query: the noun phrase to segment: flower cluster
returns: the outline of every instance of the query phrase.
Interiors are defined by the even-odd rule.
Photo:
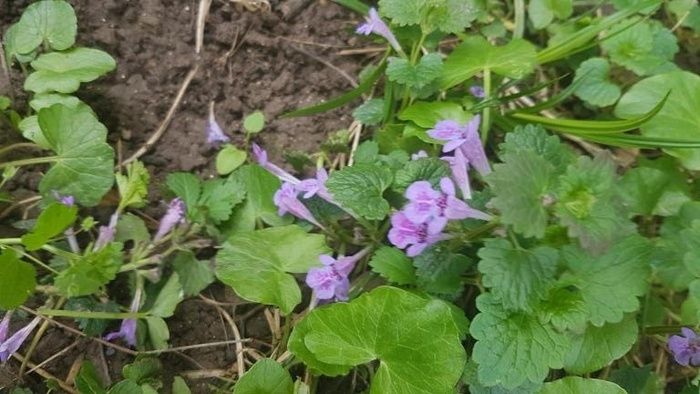
[[[348,294],[350,285],[348,276],[354,268],[357,262],[369,252],[369,248],[366,248],[352,256],[341,256],[336,259],[328,255],[320,255],[319,259],[323,266],[319,268],[312,268],[307,272],[306,283],[312,289],[317,300],[329,300],[344,301],[348,300]]]
[[[418,255],[427,247],[448,237],[443,232],[449,220],[459,220],[470,218],[485,220],[491,219],[488,214],[472,208],[465,202],[457,198],[454,183],[448,178],[442,178],[440,182],[440,190],[435,190],[428,181],[417,181],[410,185],[406,191],[405,196],[408,200],[402,211],[395,213],[391,219],[391,228],[388,235],[389,241],[400,249],[405,249],[408,256],[413,257]]]

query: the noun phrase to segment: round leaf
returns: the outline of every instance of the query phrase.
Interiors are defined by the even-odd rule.
[[[232,172],[244,163],[247,157],[247,153],[231,145],[226,145],[218,152],[216,159],[216,166],[217,172],[221,175],[226,175]]]
[[[256,111],[245,117],[243,125],[244,128],[247,133],[252,134],[258,133],[262,130],[264,126],[265,120],[264,114],[260,111]]]
[[[28,54],[45,42],[54,50],[64,50],[69,48],[74,44],[77,31],[77,19],[74,11],[70,4],[61,0],[44,0],[32,4],[24,11],[20,20],[17,24],[16,32],[13,41],[13,49],[20,54]]]
[[[616,384],[611,382],[597,379],[589,379],[571,376],[551,382],[545,384],[543,388],[539,393],[542,394],[581,394],[585,393],[608,394],[626,394],[626,391]]]

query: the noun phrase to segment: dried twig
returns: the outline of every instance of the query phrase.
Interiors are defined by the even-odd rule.
[[[142,156],[158,141],[167,129],[173,117],[183,98],[186,91],[199,69],[199,65],[195,65],[186,76],[165,118],[161,123],[157,130],[153,134],[134,154],[122,162],[122,165],[125,165],[140,158]]]
[[[76,390],[62,380],[56,377],[45,370],[41,368],[37,368],[37,365],[31,362],[27,361],[27,365],[31,368],[36,369],[33,371],[43,378],[47,380],[52,380],[56,382],[63,390],[71,394],[77,394]],[[25,358],[17,353],[15,353],[11,356],[21,362],[25,362]]]
[[[207,298],[201,295],[200,294],[199,298],[205,301],[207,304],[211,305],[218,310],[228,323],[233,333],[236,340],[236,347],[237,367],[238,377],[242,376],[245,372],[244,353],[243,342],[241,337],[240,332],[235,322],[231,316],[221,307],[217,303],[213,303]]]
[[[198,9],[196,29],[196,36],[195,53],[199,54],[203,45],[203,39],[206,22],[206,19],[208,15],[212,0],[200,0]]]

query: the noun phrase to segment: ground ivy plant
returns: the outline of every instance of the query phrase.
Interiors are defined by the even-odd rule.
[[[355,32],[387,47],[361,74],[357,88],[326,102],[286,113],[286,117],[314,115],[346,104],[354,104],[352,127],[331,134],[316,153],[286,151],[287,166],[257,137],[265,128],[265,115],[258,110],[241,119],[241,138],[235,138],[217,122],[212,102],[201,141],[215,152],[212,177],[173,171],[157,186],[145,165],[137,160],[118,164],[97,113],[73,94],[84,84],[115,69],[111,56],[97,49],[74,47],[77,25],[74,9],[64,0],[42,0],[29,5],[18,22],[4,32],[5,61],[23,73],[27,107],[0,96],[1,121],[27,140],[0,148],[0,154],[18,156],[2,163],[4,188],[24,166],[43,166],[31,219],[14,221],[15,233],[0,240],[0,361],[26,360],[55,319],[134,357],[122,370],[117,383],[106,385],[92,361],[82,362],[72,382],[79,393],[190,393],[185,377],[169,377],[157,356],[172,349],[168,319],[181,311],[177,305],[217,282],[231,289],[243,302],[259,305],[274,331],[269,338],[231,340],[236,346],[236,367],[220,376],[215,390],[238,393],[321,393],[344,384],[354,393],[620,393],[697,391],[700,341],[694,328],[700,324],[700,191],[697,185],[699,76],[673,61],[684,42],[678,37],[697,28],[698,5],[687,1],[615,1],[599,6],[569,1],[379,0],[374,8],[354,0],[335,1],[362,15]],[[156,206],[148,202],[155,185],[164,201]],[[145,206],[157,210],[158,219],[142,213]],[[202,296],[201,300],[224,310],[222,304]],[[10,331],[10,322],[18,319],[23,327]],[[28,146],[41,154],[22,157]],[[1,195],[12,205],[12,192]]]

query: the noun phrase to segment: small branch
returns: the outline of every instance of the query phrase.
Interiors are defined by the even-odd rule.
[[[21,143],[17,143],[6,146],[2,148],[0,148],[0,156],[1,156],[11,151],[16,149],[29,148],[41,150],[44,148],[39,147],[37,144],[29,142],[23,142]]]
[[[186,91],[199,69],[199,65],[195,65],[186,76],[164,120],[163,120],[158,128],[148,140],[135,153],[121,163],[122,166],[139,159],[142,156],[157,142],[166,131],[171,121],[183,98]]]
[[[203,39],[204,31],[206,24],[206,19],[208,15],[212,0],[200,0],[199,4],[197,17],[196,36],[196,40],[195,53],[199,54],[203,45]]]
[[[189,345],[158,350],[143,351],[139,351],[138,354],[146,355],[176,352],[187,350],[204,348],[209,347],[222,346],[231,344],[235,344],[246,343],[252,340],[247,338],[241,338],[243,339],[230,340],[199,344]]]

